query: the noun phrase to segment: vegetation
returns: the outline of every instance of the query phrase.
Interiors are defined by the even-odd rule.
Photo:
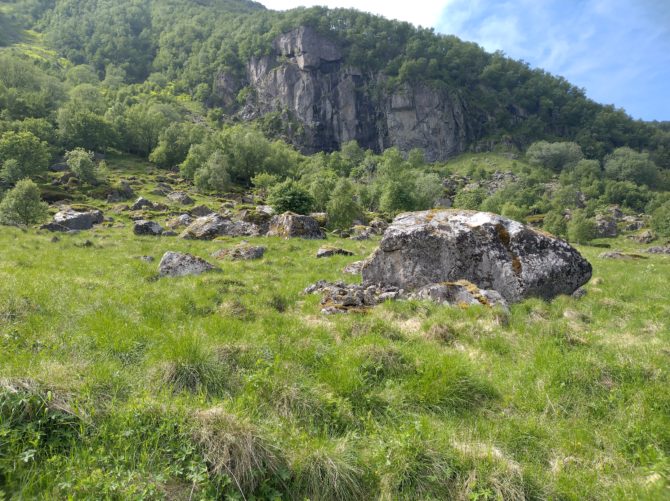
[[[28,225],[43,222],[47,216],[47,204],[41,201],[39,188],[35,183],[28,179],[24,179],[17,182],[14,188],[9,191],[0,202],[0,224],[11,225]]]

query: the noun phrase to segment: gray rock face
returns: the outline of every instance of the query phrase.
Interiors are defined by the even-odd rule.
[[[68,230],[84,230],[91,229],[94,224],[98,224],[103,222],[104,218],[102,211],[98,210],[82,211],[76,211],[70,208],[68,208],[55,213],[53,220],[53,224],[64,228]]]
[[[189,212],[191,216],[197,217],[201,217],[209,215],[214,213],[214,211],[208,207],[204,205],[198,205],[190,210]]]
[[[559,294],[570,294],[591,278],[591,266],[575,249],[565,242],[512,220],[489,213],[459,210],[434,210],[429,211],[399,214],[386,231],[379,247],[362,268],[363,284],[379,284],[413,290],[432,284],[462,280],[468,280],[480,288],[495,290],[509,303],[533,296],[549,299]]]
[[[484,305],[493,307],[499,306],[506,310],[508,307],[507,301],[497,291],[480,289],[475,285],[465,280],[454,282],[444,282],[427,285],[410,295],[411,298],[430,300],[439,304],[453,305],[457,306],[464,305]]]
[[[656,240],[656,235],[650,230],[646,230],[641,233],[636,235],[630,235],[626,237],[638,243],[643,244],[648,244]]]
[[[190,254],[168,251],[163,256],[159,264],[158,270],[160,276],[176,277],[190,275],[196,275],[216,269],[215,267],[206,261]]]
[[[193,221],[192,217],[188,214],[182,214],[179,216],[175,217],[168,220],[166,224],[168,228],[175,229],[177,228],[189,226]]]
[[[365,262],[363,259],[362,261],[358,261],[351,263],[350,263],[344,267],[342,271],[343,273],[356,275],[360,274]]]
[[[304,294],[309,294],[320,293],[322,296],[322,313],[328,314],[339,313],[345,313],[351,310],[355,311],[374,306],[388,300],[399,299],[402,295],[403,291],[396,287],[366,286],[358,284],[346,284],[342,282],[331,283],[322,280],[310,286],[304,290]]]
[[[187,239],[195,239],[210,240],[220,236],[255,236],[259,235],[259,230],[257,226],[253,224],[240,221],[233,221],[218,214],[211,214],[196,219],[184,230],[180,237]]]
[[[392,94],[375,91],[385,87],[386,77],[382,74],[373,74],[347,65],[343,62],[341,49],[331,40],[308,27],[301,27],[275,38],[272,55],[252,58],[248,63],[246,79],[237,82],[232,76],[224,74],[217,77],[219,92],[224,102],[233,102],[233,98],[242,87],[249,86],[254,90],[240,114],[245,120],[276,111],[286,113],[286,133],[305,151],[336,150],[346,141],[355,140],[363,147],[379,151],[395,145],[405,152],[415,147],[423,148],[428,161],[445,159],[465,151],[469,134],[464,104],[458,96],[448,90],[436,90],[422,83],[404,84]]]
[[[670,246],[662,247],[664,246],[655,246],[647,249],[646,252],[652,254],[666,254],[670,255]]]
[[[133,230],[135,235],[143,235],[158,236],[163,233],[163,228],[157,223],[153,221],[143,220],[138,220],[134,222],[134,226]]]
[[[278,236],[284,238],[290,238],[321,239],[325,239],[325,234],[316,220],[308,216],[286,212],[286,213],[272,217],[269,228],[268,236]]]

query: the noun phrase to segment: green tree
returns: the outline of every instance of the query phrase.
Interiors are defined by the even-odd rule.
[[[271,189],[268,199],[268,203],[272,206],[277,213],[282,213],[288,211],[294,212],[300,214],[306,214],[311,211],[314,203],[312,198],[308,191],[294,180],[289,179],[279,184],[278,184]]]
[[[390,214],[395,214],[404,211],[412,210],[414,202],[413,195],[410,185],[394,180],[386,182],[382,190],[379,202],[380,210]]]
[[[196,171],[194,177],[194,181],[196,186],[199,190],[204,192],[211,191],[222,192],[228,190],[231,185],[231,178],[229,172],[229,160],[221,151],[217,150],[209,157],[205,164]]]
[[[552,234],[557,236],[564,237],[567,235],[567,221],[565,217],[562,212],[558,211],[549,211],[545,216],[543,222],[543,229]]]
[[[6,181],[10,183],[14,183],[23,178],[28,177],[33,177],[40,174],[46,170],[51,156],[46,142],[42,141],[30,132],[19,132],[10,131],[3,133],[0,137],[0,163],[4,166],[0,176]],[[15,161],[7,163],[8,160]]]
[[[567,226],[567,234],[569,241],[581,244],[587,243],[594,239],[596,235],[596,225],[594,221],[586,216],[584,212],[580,210],[576,210],[572,214]]]
[[[475,189],[473,190],[462,190],[457,193],[453,201],[453,206],[456,208],[472,210],[478,210],[483,201],[484,201],[485,195],[484,191],[480,189]]]
[[[97,183],[96,166],[94,160],[94,153],[81,148],[76,148],[65,153],[66,162],[70,170],[82,181],[91,184]]]
[[[605,175],[610,179],[618,181],[628,181],[653,187],[658,180],[659,170],[655,163],[650,159],[648,153],[639,153],[628,147],[623,147],[617,149],[605,158]]]
[[[670,237],[670,200],[653,211],[651,221],[651,225],[658,235],[665,237]]]
[[[531,164],[541,166],[558,172],[567,167],[576,165],[579,161],[583,159],[583,153],[580,147],[577,143],[569,142],[562,142],[550,143],[546,141],[539,141],[532,144],[527,150],[526,156]]]
[[[59,110],[57,118],[58,126],[62,142],[68,148],[82,147],[88,150],[97,151],[103,151],[115,143],[116,135],[115,131],[111,124],[103,117],[91,111],[84,109],[78,109],[72,106],[67,106]]]
[[[350,228],[354,220],[362,217],[362,210],[355,198],[355,190],[353,185],[348,179],[342,178],[337,183],[327,204],[326,210],[328,214],[328,221],[330,226],[337,229],[343,229]]]
[[[421,210],[433,208],[439,197],[443,195],[444,191],[441,181],[438,175],[433,173],[422,173],[416,175],[414,179],[413,197],[414,199],[412,210]]]
[[[19,224],[26,225],[40,223],[46,219],[48,205],[40,200],[40,191],[37,185],[31,179],[22,179],[16,183],[15,187],[7,193],[0,203],[0,223],[8,225],[14,225]]]

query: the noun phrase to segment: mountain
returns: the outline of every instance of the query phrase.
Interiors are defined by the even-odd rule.
[[[395,145],[405,152],[416,147],[423,148],[429,160],[444,160],[463,152],[489,150],[500,146],[524,148],[537,139],[576,141],[588,157],[600,158],[621,146],[651,150],[670,149],[668,135],[646,123],[632,120],[623,110],[597,104],[571,83],[498,53],[491,54],[472,43],[353,10],[316,8],[273,12],[256,3],[240,0],[90,0],[42,0],[18,2],[15,8],[29,26],[44,33],[47,43],[73,63],[92,65],[100,77],[121,68],[127,82],[168,81],[175,92],[183,92],[213,108],[221,108],[227,121],[260,119],[274,113],[280,118],[273,132],[308,153],[338,150],[346,141],[355,139],[360,145],[378,152]]]

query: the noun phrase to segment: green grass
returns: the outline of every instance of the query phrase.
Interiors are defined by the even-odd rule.
[[[594,265],[594,276],[583,299],[528,300],[512,307],[509,315],[481,307],[466,309],[441,307],[423,302],[386,303],[366,313],[321,316],[318,296],[303,296],[300,291],[317,280],[356,280],[340,272],[345,264],[366,257],[379,243],[332,239],[328,242],[356,252],[354,257],[314,258],[320,242],[255,237],[246,240],[269,247],[262,261],[214,261],[209,254],[242,239],[207,242],[134,236],[127,216],[103,202],[80,195],[78,202],[99,206],[116,219],[115,224],[51,241],[53,234],[2,227],[0,241],[0,498],[77,499],[464,499],[669,499],[670,466],[670,258],[662,256],[627,262],[600,260],[601,247],[579,248]],[[157,278],[157,262],[166,250],[190,252],[217,264],[221,271],[195,277]],[[112,180],[135,175],[151,190],[159,173],[124,158],[108,158]],[[622,238],[610,244],[628,252],[640,246]],[[199,196],[197,201],[218,209],[220,201]],[[152,264],[137,258],[145,254],[157,258]]]

